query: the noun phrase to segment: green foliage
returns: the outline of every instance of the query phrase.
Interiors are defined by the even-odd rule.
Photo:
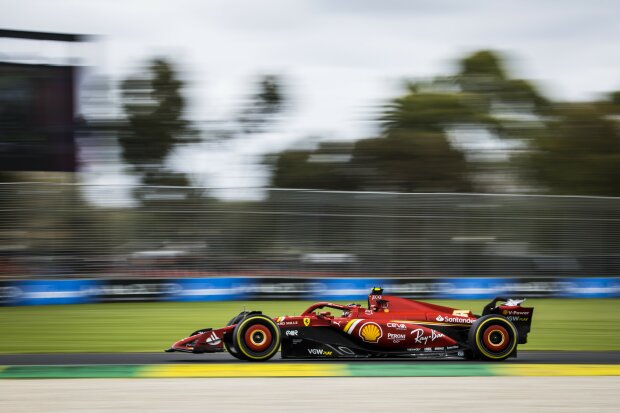
[[[617,120],[610,118],[597,106],[589,104],[556,105],[545,123],[544,128],[529,141],[531,151],[527,152],[523,158],[526,170],[530,172],[533,178],[542,185],[545,191],[555,194],[567,194],[620,196],[620,131]]]
[[[171,63],[162,59],[156,59],[149,63],[147,74],[131,77],[122,82],[123,107],[125,112],[127,123],[126,127],[122,128],[119,135],[123,159],[142,175],[150,172],[149,183],[157,180],[152,175],[163,172],[163,163],[175,145],[187,141],[194,133],[190,128],[188,123],[184,118],[185,100],[181,93],[183,84]]]
[[[275,116],[283,110],[286,101],[284,93],[282,80],[278,76],[272,75],[266,75],[261,78],[258,83],[256,92],[252,95],[246,107],[242,109],[241,114],[237,120],[242,128],[244,133],[255,133],[265,131],[267,126],[273,121]]]
[[[502,56],[492,51],[485,50],[463,57],[454,75],[410,84],[404,95],[393,98],[386,104],[380,117],[381,135],[358,141],[349,152],[350,161],[336,165],[308,162],[321,151],[291,151],[281,154],[275,161],[273,186],[296,188],[446,192],[486,192],[518,187],[537,193],[620,196],[620,92],[611,92],[606,100],[571,104],[552,101],[543,96],[531,81],[512,77]],[[456,146],[449,132],[455,128],[461,128],[490,134],[495,139],[511,140],[518,143],[508,146],[516,149],[502,149],[507,156],[497,159],[469,155],[484,155],[484,149],[473,149],[472,144]]]
[[[481,50],[470,55],[461,60],[460,65],[460,74],[462,77],[477,76],[484,76],[499,80],[503,80],[507,78],[503,63],[500,58],[495,52],[487,50]]]
[[[310,189],[317,188],[333,190],[349,190],[358,188],[357,177],[348,165],[352,145],[341,143],[322,143],[316,151],[304,150],[289,150],[278,155],[274,165],[274,178],[273,185],[282,188],[298,188],[302,187]]]
[[[399,128],[383,138],[369,139],[360,141],[355,147],[353,154],[353,162],[361,172],[362,182],[360,189],[389,189],[404,192],[468,192],[470,188],[467,178],[467,165],[462,153],[451,147],[445,134],[440,131],[426,131],[413,128]]]

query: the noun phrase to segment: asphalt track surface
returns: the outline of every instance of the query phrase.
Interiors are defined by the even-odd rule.
[[[65,353],[43,354],[0,354],[0,365],[97,365],[170,364],[223,364],[246,363],[238,360],[226,353],[199,354],[169,353]],[[511,358],[503,362],[513,364],[620,364],[620,352],[570,352],[548,351],[520,351],[517,358]],[[362,362],[378,362],[393,361],[419,363],[436,363],[460,361],[471,364],[480,362],[465,361],[457,358],[434,359],[392,358],[326,359],[306,359],[300,360],[282,359],[277,355],[268,363],[290,363],[301,362],[305,363]]]

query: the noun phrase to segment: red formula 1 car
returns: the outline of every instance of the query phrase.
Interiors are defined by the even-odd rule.
[[[358,304],[343,305],[326,302],[320,302],[312,305],[299,316],[283,316],[273,319],[257,311],[245,311],[232,318],[226,327],[215,329],[207,328],[199,330],[172,345],[168,352],[177,351],[195,353],[221,352],[225,349],[232,355],[240,360],[259,361],[268,360],[276,354],[280,347],[282,358],[325,358],[396,357],[401,356],[435,358],[454,356],[470,359],[489,360],[501,360],[516,356],[518,344],[526,343],[533,315],[533,309],[519,306],[524,301],[497,297],[484,307],[482,315],[474,315],[470,310],[462,310],[396,297],[384,295],[382,288],[374,288],[368,297],[367,309]],[[341,313],[335,316],[332,311]]]

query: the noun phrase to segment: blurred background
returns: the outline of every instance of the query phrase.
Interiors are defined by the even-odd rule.
[[[0,255],[0,300],[4,305],[147,300],[197,301],[263,298],[299,298],[364,296],[369,285],[379,282],[408,297],[482,298],[508,292],[537,297],[611,297],[620,295],[620,133],[620,71],[618,6],[614,1],[476,2],[447,1],[437,5],[413,1],[165,1],[91,2],[0,1]]]

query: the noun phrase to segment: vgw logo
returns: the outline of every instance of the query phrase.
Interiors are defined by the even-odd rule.
[[[328,356],[332,356],[333,352],[331,351],[326,351],[322,349],[310,348],[312,349],[308,349],[308,353],[312,355],[319,355]]]

